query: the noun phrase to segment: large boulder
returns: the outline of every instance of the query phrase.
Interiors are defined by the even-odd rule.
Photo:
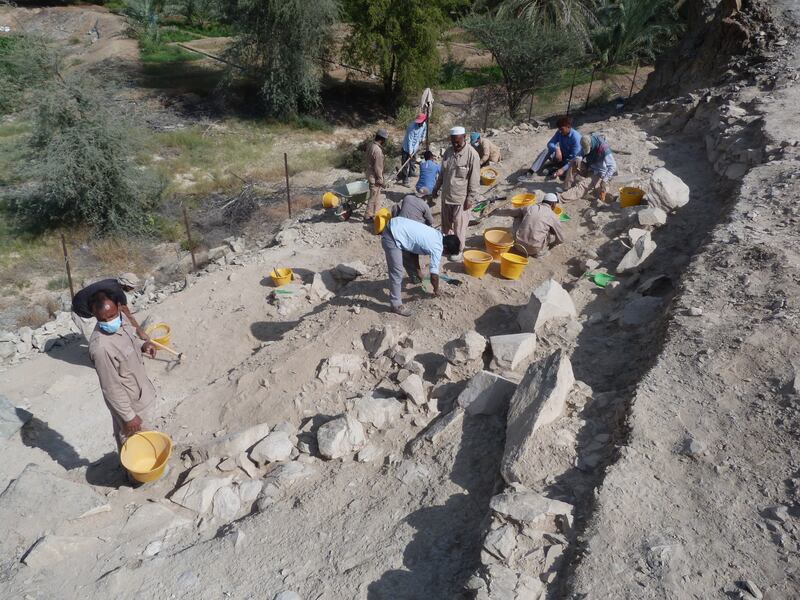
[[[639,225],[646,226],[658,227],[667,223],[667,214],[663,209],[653,206],[640,210],[637,214]]]
[[[370,396],[359,397],[355,402],[354,409],[356,418],[362,423],[371,425],[380,430],[388,428],[393,422],[400,418],[403,410],[403,405],[394,398],[377,398]]]
[[[250,457],[259,467],[269,462],[284,461],[289,459],[294,446],[287,431],[275,430],[268,435],[254,446],[250,452]]]
[[[522,332],[534,332],[538,330],[549,321],[561,318],[577,318],[577,312],[574,304],[568,292],[554,279],[548,279],[535,289],[528,303],[520,312],[517,320]]]
[[[681,179],[666,169],[662,167],[655,170],[652,175],[649,184],[649,190],[647,196],[648,205],[660,208],[666,212],[670,212],[684,206],[689,202],[690,196],[690,189]]]
[[[448,361],[455,365],[463,365],[477,360],[481,358],[486,348],[486,339],[476,331],[470,330],[463,334],[460,338],[451,341],[446,344],[444,348],[444,353]]]
[[[458,405],[466,410],[470,415],[499,415],[507,412],[509,400],[517,387],[515,383],[496,374],[486,371],[481,371],[470,379],[466,387],[457,398]]]
[[[633,247],[627,252],[618,265],[616,269],[616,273],[623,273],[637,269],[644,263],[657,247],[656,243],[652,240],[650,232],[646,232],[645,234],[638,237],[633,244]]]
[[[569,358],[563,350],[558,350],[546,358],[536,362],[529,367],[511,399],[508,413],[504,454],[501,465],[501,473],[508,484],[519,483],[532,487],[535,482],[529,480],[530,474],[536,472],[533,466],[538,460],[537,454],[538,448],[534,442],[536,431],[542,426],[553,422],[564,413],[569,392],[575,381]]]
[[[418,374],[412,373],[405,378],[400,384],[400,388],[409,399],[415,404],[421,406],[427,403],[428,399],[423,380]]]
[[[537,339],[535,333],[521,333],[517,334],[492,336],[489,339],[493,357],[492,360],[492,367],[496,369],[509,370],[514,371],[530,357],[535,352]]]
[[[317,432],[317,440],[320,454],[327,459],[336,459],[352,454],[364,446],[366,439],[364,429],[360,422],[355,418],[349,415],[342,415],[322,425]]]

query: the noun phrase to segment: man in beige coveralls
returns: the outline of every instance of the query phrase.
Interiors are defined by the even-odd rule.
[[[369,144],[366,150],[365,161],[365,168],[367,177],[369,184],[369,197],[365,212],[365,221],[371,222],[380,207],[381,189],[384,185],[384,154],[382,148],[388,136],[387,130],[382,128],[377,130],[374,140]]]
[[[460,260],[464,248],[471,209],[475,203],[480,181],[480,159],[476,150],[466,142],[466,133],[464,127],[454,127],[450,131],[451,148],[448,148],[443,157],[441,171],[433,190],[434,199],[442,191],[442,231],[444,235],[453,234],[458,237],[460,245],[458,255],[451,255],[449,259],[455,261]]]
[[[514,218],[513,230],[516,241],[525,247],[531,257],[543,257],[548,255],[550,248],[564,242],[564,237],[558,216],[552,210],[558,201],[557,196],[551,192],[543,196],[542,203],[516,209],[512,209],[510,213]]]
[[[141,430],[152,429],[156,399],[156,390],[145,372],[143,353],[155,357],[156,347],[150,342],[139,338],[134,328],[115,302],[103,291],[97,291],[89,300],[90,309],[98,322],[89,340],[89,353],[97,372],[105,402],[112,416],[114,436],[119,450],[128,437]]]

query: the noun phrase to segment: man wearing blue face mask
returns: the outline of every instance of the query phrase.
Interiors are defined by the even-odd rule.
[[[154,410],[156,402],[156,391],[145,370],[143,355],[155,356],[156,348],[152,343],[137,336],[137,332],[121,309],[119,303],[112,299],[113,294],[108,290],[99,290],[89,298],[89,307],[93,316],[97,319],[97,324],[89,340],[89,353],[97,372],[105,402],[112,416],[114,436],[119,450],[128,437],[139,431],[153,429]]]

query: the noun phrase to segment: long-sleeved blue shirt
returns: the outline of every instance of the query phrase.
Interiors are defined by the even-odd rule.
[[[420,168],[420,173],[418,181],[416,185],[416,190],[418,191],[423,188],[426,188],[430,191],[432,191],[441,168],[439,164],[432,160],[426,160],[421,163]]]
[[[580,145],[581,135],[576,129],[572,128],[567,136],[563,136],[558,129],[548,143],[547,147],[550,153],[555,152],[557,144],[561,149],[563,161],[559,166],[560,169],[573,159],[581,155],[581,149]]]
[[[592,149],[584,158],[589,169],[593,172],[601,176],[603,180],[610,181],[618,169],[609,145],[602,136],[592,134]]]
[[[443,237],[441,232],[425,224],[402,217],[395,217],[390,220],[388,228],[391,235],[399,248],[408,252],[421,255],[430,255],[429,269],[431,274],[439,274],[439,265],[443,251]]]
[[[427,130],[427,122],[422,123],[422,125],[418,127],[416,123],[412,121],[407,128],[403,141],[402,150],[408,154],[415,154],[426,134]]]

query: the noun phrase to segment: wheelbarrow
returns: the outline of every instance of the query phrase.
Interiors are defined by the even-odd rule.
[[[338,198],[339,202],[332,202],[322,204],[339,219],[345,221],[349,219],[354,211],[366,204],[369,194],[369,183],[366,179],[352,182],[339,184],[328,194],[333,194]]]

